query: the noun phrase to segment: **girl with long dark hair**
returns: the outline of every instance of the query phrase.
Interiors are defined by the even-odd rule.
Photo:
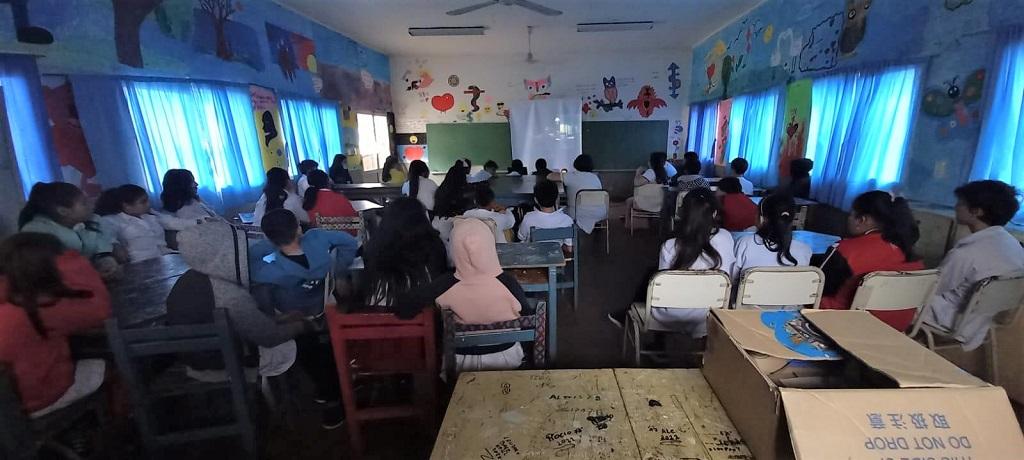
[[[198,194],[198,185],[191,171],[183,169],[171,169],[166,172],[163,178],[160,198],[164,210],[176,217],[188,219],[198,219],[213,218],[220,219],[218,215],[202,201]]]
[[[448,271],[446,249],[438,233],[431,225],[423,205],[416,199],[404,197],[393,201],[385,208],[382,221],[374,236],[364,247],[363,258],[365,265],[361,299],[367,306],[394,306],[398,298],[416,287],[426,284]]]
[[[68,250],[60,240],[48,234],[26,232],[11,236],[0,245],[0,338],[0,362],[11,368],[26,411],[37,417],[65,406],[97,390],[103,381],[105,367],[103,360],[72,361],[68,340],[70,335],[99,327],[110,314],[109,295],[103,282],[87,260],[75,251]]]
[[[762,199],[758,206],[758,220],[756,234],[740,237],[735,244],[736,270],[738,274],[748,268],[782,266],[804,266],[809,265],[812,252],[810,247],[803,242],[794,240],[792,226],[797,211],[793,198],[787,195],[772,195]]]
[[[104,276],[112,276],[117,272],[119,264],[114,255],[114,235],[100,223],[93,213],[93,209],[82,191],[74,185],[62,182],[40,183],[33,186],[26,204],[19,214],[19,230],[23,232],[47,233],[54,236],[67,248],[78,252],[92,261]]]
[[[464,166],[457,164],[450,168],[435,194],[435,215],[439,217],[448,218],[463,214],[470,207],[472,200],[472,196],[467,180],[466,170]]]
[[[306,175],[309,186],[305,193],[302,206],[310,224],[315,226],[317,217],[358,217],[358,213],[347,198],[342,194],[331,189],[330,181],[326,173],[320,170],[313,170]]]
[[[275,167],[267,171],[265,187],[261,196],[255,207],[254,214],[255,223],[259,223],[267,212],[276,209],[287,209],[293,212],[302,223],[309,223],[309,217],[303,208],[303,199],[292,191],[292,181],[287,171],[281,168]]]
[[[398,157],[394,155],[387,157],[382,168],[381,182],[394,185],[403,184],[406,180],[406,173]]]
[[[353,183],[352,178],[347,166],[347,157],[343,154],[336,154],[328,171],[331,179],[335,184],[349,184]]]
[[[409,180],[403,185],[402,190],[403,195],[418,199],[428,211],[433,211],[435,204],[435,194],[438,188],[437,184],[430,179],[430,171],[426,163],[421,160],[415,160],[410,164],[409,173]]]

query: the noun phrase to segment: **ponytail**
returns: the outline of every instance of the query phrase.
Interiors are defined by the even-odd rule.
[[[425,162],[421,160],[415,160],[410,164],[409,171],[409,182],[410,186],[409,191],[409,196],[413,198],[418,198],[418,196],[420,181],[423,177],[429,175],[429,170]]]
[[[303,198],[303,209],[308,211],[313,209],[316,205],[320,189],[325,189],[330,187],[330,180],[326,173],[321,170],[318,169],[310,171],[306,174],[309,186],[306,191]]]
[[[888,192],[876,190],[862,194],[855,199],[852,205],[852,212],[858,215],[871,216],[880,226],[880,231],[884,240],[898,247],[904,254],[907,261],[913,260],[913,248],[920,236],[919,229],[908,202],[905,198],[892,195]]]
[[[276,167],[269,169],[266,175],[266,184],[263,191],[266,198],[266,211],[283,208],[288,195],[287,190],[289,179],[287,171],[281,168]]]
[[[84,196],[83,192],[75,185],[63,182],[53,182],[49,183],[39,182],[32,187],[26,204],[19,213],[18,222],[19,230],[39,215],[44,216],[56,221],[60,218],[57,208],[70,208],[74,206],[76,200]]]
[[[798,260],[791,254],[792,236],[792,226],[795,214],[795,204],[793,198],[787,195],[773,195],[763,198],[758,207],[762,222],[756,233],[764,242],[766,248],[777,253],[777,260],[780,266],[790,265],[794,266],[798,265]]]

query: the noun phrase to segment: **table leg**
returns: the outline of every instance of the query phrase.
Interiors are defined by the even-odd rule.
[[[557,353],[557,272],[556,267],[550,266],[548,269],[548,326],[547,334],[548,350],[548,363],[549,365],[555,361]]]

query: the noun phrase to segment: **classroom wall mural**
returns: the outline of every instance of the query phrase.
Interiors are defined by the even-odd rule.
[[[955,202],[950,190],[965,180],[980,136],[987,71],[991,67],[998,30],[1024,23],[1024,0],[947,0],[937,1],[869,0],[767,0],[749,13],[733,21],[694,47],[688,94],[691,101],[716,100],[843,71],[899,63],[919,64],[923,71],[919,107],[909,146],[902,192],[912,198],[945,204]],[[783,149],[789,144],[792,116],[788,107],[783,127]],[[794,123],[791,129],[799,133],[800,123]]]
[[[669,120],[670,129],[666,133],[666,148],[669,153],[681,155],[685,148],[686,113],[687,95],[685,89],[689,87],[689,55],[685,52],[654,51],[650,53],[638,53],[610,55],[593,54],[546,58],[540,62],[528,63],[507,56],[485,57],[396,57],[391,59],[392,93],[398,133],[424,133],[427,123],[491,123],[508,121],[508,103],[545,98],[579,97],[583,121]]]
[[[77,185],[87,196],[96,197],[101,193],[101,186],[96,179],[97,171],[81,125],[71,83],[64,76],[43,76],[41,78],[44,102],[53,139],[54,148],[64,181]]]
[[[268,0],[7,0],[0,3],[0,53],[27,53],[39,55],[40,72],[50,74],[102,74],[148,77],[186,78],[253,84],[291,94],[332,99],[357,109],[382,113],[391,110],[390,69],[388,57]]]

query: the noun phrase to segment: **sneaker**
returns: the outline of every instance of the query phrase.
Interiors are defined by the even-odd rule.
[[[607,314],[608,320],[615,325],[618,329],[623,329],[626,321],[626,314],[625,310],[620,312],[612,313]]]
[[[322,421],[321,426],[326,430],[332,430],[337,428],[344,424],[345,420],[345,413],[342,405],[338,404],[336,405],[332,405],[324,409],[322,413]]]

